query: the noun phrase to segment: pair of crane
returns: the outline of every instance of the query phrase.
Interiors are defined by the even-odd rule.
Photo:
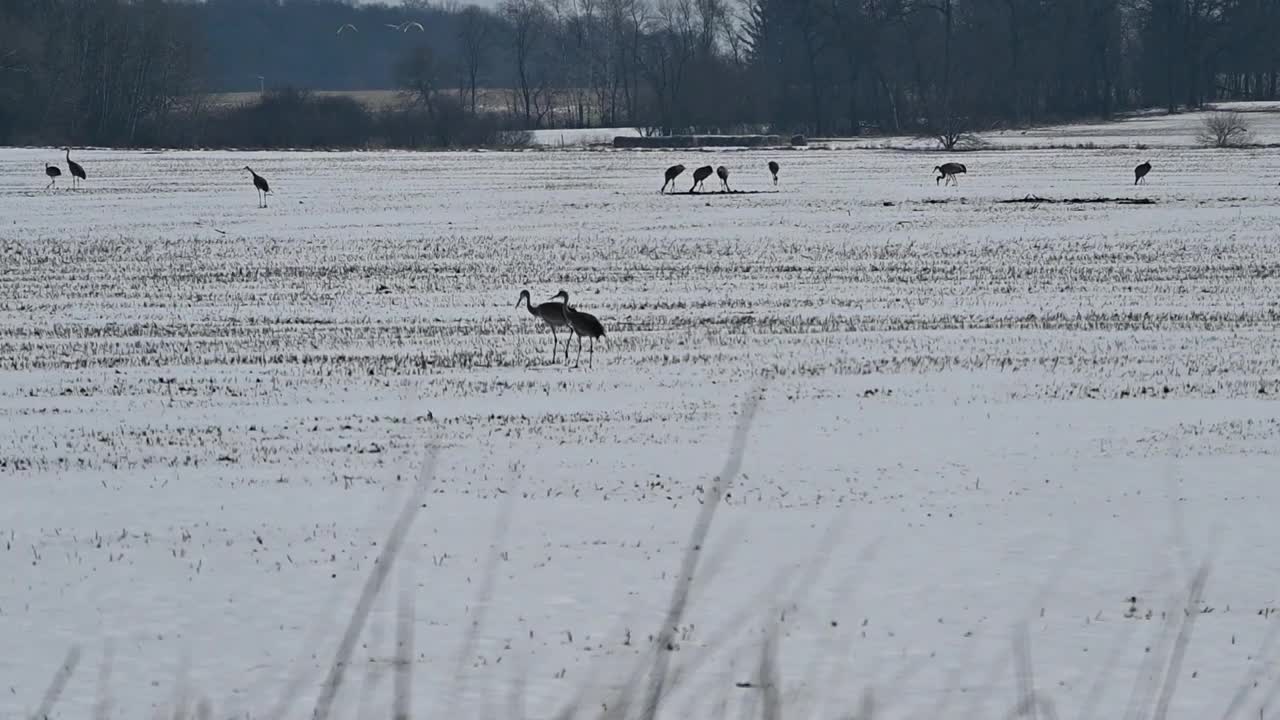
[[[589,338],[589,367],[593,363],[594,339],[606,336],[603,325],[594,315],[576,309],[569,304],[569,294],[563,289],[547,301],[536,305],[532,305],[530,292],[526,289],[522,291],[515,307],[519,308],[523,302],[529,313],[552,329],[553,337],[553,349],[551,361],[555,362],[558,349],[558,329],[567,329],[571,336],[576,335],[578,339],[578,350],[575,367],[579,366],[582,347],[581,341],[584,336]],[[567,363],[569,352],[569,339],[566,339],[565,352],[565,360]]]
[[[664,174],[664,184],[660,190],[660,194],[665,193],[669,185],[674,193],[674,182],[686,169],[684,165],[678,164],[668,168]],[[693,184],[688,192],[692,193],[702,186],[704,181],[712,175],[713,169],[712,165],[706,165],[696,169],[693,174]],[[726,166],[721,165],[713,170],[722,183],[722,192],[732,192],[728,182],[729,172]],[[778,172],[780,167],[776,161],[769,161],[767,165],[772,175],[774,186],[778,181]]]
[[[939,174],[935,180],[935,185],[944,180],[949,184],[953,183],[958,185],[956,178],[956,174],[967,174],[967,169],[964,164],[953,162],[949,162],[933,168],[933,170]],[[1134,184],[1136,185],[1145,178],[1152,168],[1151,164],[1148,160],[1134,168],[1135,179]]]
[[[386,27],[405,34],[411,28],[415,28],[420,32],[425,32],[425,28],[421,23],[414,21],[405,21],[399,24],[383,23]],[[336,34],[340,36],[345,31],[349,30],[358,33],[359,29],[351,23],[346,23],[337,30]]]
[[[86,174],[84,168],[78,163],[70,159],[69,154],[69,148],[64,148],[66,155],[66,161],[73,180],[73,188],[77,187],[78,181],[86,179]],[[51,165],[45,162],[45,174],[51,180],[46,187],[46,191],[56,185],[57,178],[61,176],[61,169],[56,165]]]

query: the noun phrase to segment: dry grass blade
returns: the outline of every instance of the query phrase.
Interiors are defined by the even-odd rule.
[[[81,657],[81,650],[79,646],[73,646],[69,651],[63,662],[52,679],[43,697],[39,707],[32,716],[32,720],[43,720],[49,716],[78,665]]]
[[[1029,630],[1026,623],[1022,622],[1016,627],[1013,642],[1013,650],[1018,679],[1019,701],[1009,715],[1010,718],[1027,718],[1031,720],[1037,720],[1039,711],[1043,710],[1047,720],[1057,720],[1056,710],[1050,701],[1036,692],[1030,648]]]
[[[1135,623],[1129,623],[1125,629],[1116,635],[1116,639],[1109,652],[1106,660],[1098,671],[1078,714],[1078,720],[1091,720],[1102,697],[1104,685],[1112,676],[1112,672],[1118,663],[1122,652],[1127,645],[1137,626]]]
[[[503,497],[495,524],[493,539],[480,586],[477,591],[474,605],[476,612],[467,625],[462,649],[459,653],[454,671],[451,697],[446,716],[453,716],[457,707],[460,695],[464,692],[466,684],[464,675],[469,661],[475,648],[480,630],[483,625],[492,596],[498,569],[498,564],[511,522],[511,516],[518,488],[513,486]]]
[[[759,669],[759,681],[761,685],[762,703],[762,709],[761,716],[762,720],[782,720],[782,707],[780,681],[777,669],[777,637],[778,627],[777,623],[773,623],[767,632],[766,639],[762,647]]]
[[[1030,654],[1030,643],[1028,627],[1025,621],[1019,623],[1015,629],[1013,643],[1013,649],[1017,673],[1019,697],[1018,704],[1013,714],[1017,717],[1025,717],[1029,720],[1036,720],[1036,699],[1033,669]]]
[[[415,587],[412,562],[406,564],[402,567],[396,639],[397,647],[393,694],[393,720],[409,720],[410,716],[415,633]]]
[[[365,663],[359,688],[356,694],[354,720],[373,720],[374,698],[383,673],[383,664],[371,660]],[[374,614],[367,631],[364,645],[372,654],[381,651],[383,641],[383,614]]]
[[[653,662],[649,677],[649,687],[643,704],[641,717],[646,720],[655,718],[663,693],[670,661],[668,649],[672,642],[672,634],[679,623],[685,609],[700,555],[722,497],[740,471],[748,434],[755,417],[764,388],[758,384],[746,395],[733,436],[728,456],[716,482],[709,483],[685,553],[663,624],[657,636]]]
[[[1179,679],[1182,665],[1196,619],[1199,615],[1204,590],[1210,570],[1209,563],[1205,562],[1197,571],[1190,586],[1184,615],[1172,650],[1154,715],[1152,720],[1165,720]]]
[[[1237,690],[1223,715],[1223,720],[1231,720],[1240,711],[1252,690],[1258,683],[1270,665],[1267,659],[1272,657],[1272,647],[1275,641],[1280,635],[1280,624],[1272,623],[1267,632],[1248,674]]]
[[[313,713],[313,720],[327,720],[332,710],[333,702],[342,683],[348,662],[375,600],[393,565],[397,554],[422,504],[422,499],[434,478],[436,451],[432,448],[428,453],[421,472],[388,534],[374,567],[367,579],[352,615],[344,632],[333,662],[322,688]]]
[[[111,698],[110,687],[114,655],[114,645],[108,640],[104,648],[102,661],[99,667],[97,694],[94,711],[94,717],[98,720],[105,720],[110,717],[111,709]]]

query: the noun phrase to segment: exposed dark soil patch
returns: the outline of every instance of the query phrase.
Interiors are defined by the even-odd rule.
[[[1026,197],[997,201],[1003,204],[1015,204],[1019,203],[1032,204],[1100,204],[1136,205],[1155,205],[1156,201],[1149,198],[1118,198],[1106,197],[1057,199],[1045,198],[1033,195],[1024,196]]]

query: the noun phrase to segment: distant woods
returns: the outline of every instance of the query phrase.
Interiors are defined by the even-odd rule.
[[[763,132],[817,136],[876,132],[928,134],[949,147],[962,146],[971,131],[1112,114],[1137,107],[1185,108],[1223,99],[1280,99],[1280,0],[505,0],[493,11],[461,5],[354,5],[322,0],[8,0],[0,5],[0,143],[266,147],[455,146],[510,141],[520,129],[632,125],[653,133]],[[401,90],[396,102],[375,107],[350,98],[316,95],[297,90]],[[251,92],[239,106],[218,100],[226,92]]]

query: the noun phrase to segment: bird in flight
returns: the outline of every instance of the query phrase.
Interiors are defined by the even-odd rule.
[[[337,34],[340,35],[346,30],[350,30],[355,32],[359,32],[358,28],[351,24],[347,23],[342,26],[338,29]]]
[[[387,23],[386,27],[394,29],[403,32],[407,32],[409,28],[416,27],[420,32],[425,31],[424,27],[418,22],[414,21],[406,21],[398,25]]]

